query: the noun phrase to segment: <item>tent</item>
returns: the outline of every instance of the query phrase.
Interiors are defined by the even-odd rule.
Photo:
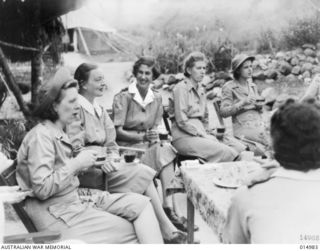
[[[67,35],[66,42],[72,45],[74,51],[82,53],[89,55],[122,53],[127,54],[132,54],[128,48],[127,44],[130,41],[117,33],[117,30],[101,20],[91,9],[87,5],[75,11],[72,11],[62,17],[62,21],[67,31]]]

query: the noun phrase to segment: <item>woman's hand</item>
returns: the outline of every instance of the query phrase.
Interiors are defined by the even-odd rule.
[[[115,162],[111,161],[106,161],[101,167],[101,168],[104,172],[108,174],[109,173],[113,172],[118,171],[118,168]]]
[[[241,103],[243,106],[247,105],[251,105],[256,103],[256,99],[252,96],[248,96],[248,97],[244,99],[240,102],[243,102]]]
[[[248,176],[244,183],[246,185],[249,187],[253,186],[255,184],[264,182],[268,180],[272,177],[272,175],[277,169],[280,166],[278,162],[274,160],[274,161],[267,160],[263,160],[253,159],[260,164],[261,164],[261,169],[255,171]]]
[[[18,203],[24,200],[27,196],[31,196],[32,195],[32,191],[19,191],[20,188],[17,186],[10,187],[4,186],[5,187],[1,187],[0,196],[0,201],[4,202],[5,203],[9,203],[11,204]]]
[[[159,133],[155,130],[147,130],[146,134],[145,138],[146,136],[147,141],[152,142],[159,141]]]
[[[79,164],[77,168],[78,171],[84,170],[95,165],[99,165],[101,163],[97,162],[97,158],[98,152],[94,150],[84,150],[80,152],[75,159],[77,160]]]

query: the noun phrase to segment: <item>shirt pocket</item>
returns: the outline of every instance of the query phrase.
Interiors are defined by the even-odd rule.
[[[59,203],[48,207],[48,209],[49,213],[57,219],[61,220],[70,227],[74,225],[79,222],[79,216],[86,210],[87,206],[82,204],[79,202],[75,202],[73,203]]]

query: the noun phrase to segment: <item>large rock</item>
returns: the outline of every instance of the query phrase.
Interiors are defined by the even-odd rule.
[[[285,53],[285,59],[284,57],[285,61],[290,62],[292,58],[292,53],[293,52],[289,51]]]
[[[269,69],[263,73],[266,75],[267,79],[275,79],[273,80],[277,79],[278,73],[275,69]]]
[[[302,54],[298,54],[297,56],[300,62],[301,61],[305,61],[307,57],[305,56],[307,55]]]
[[[265,82],[266,84],[271,85],[275,83],[275,80],[273,79],[266,79]]]
[[[301,67],[299,66],[295,66],[294,68],[293,66],[291,73],[295,75],[299,75],[301,71]]]
[[[271,69],[277,69],[279,67],[279,63],[278,60],[273,59],[268,65],[268,68]]]
[[[299,64],[299,60],[298,57],[294,57],[290,60],[290,64],[293,66],[295,66]]]
[[[310,64],[315,64],[316,62],[316,58],[312,57],[307,57],[306,61],[312,63]]]
[[[302,48],[298,48],[292,51],[292,56],[295,57],[300,54],[303,54],[303,49]]]
[[[302,47],[304,49],[309,49],[316,50],[316,46],[312,44],[306,43],[308,44],[303,44]]]
[[[252,78],[255,80],[265,80],[267,78],[263,71],[256,71],[254,72],[253,73]]]
[[[310,71],[305,71],[305,73],[304,71],[302,75],[304,79],[309,78],[311,78],[311,74]]]
[[[311,71],[313,69],[313,65],[311,63],[307,62],[308,63],[303,63],[301,70],[303,73],[307,71]]]
[[[311,57],[316,57],[316,51],[312,49],[308,48],[304,50],[304,54],[308,57],[310,56]]]
[[[319,73],[320,73],[320,66],[318,65],[317,65],[313,67],[312,72],[313,75]]]
[[[267,70],[268,68],[267,63],[268,65],[268,59],[264,58],[265,59],[260,59],[258,60],[260,68],[263,70]]]
[[[281,61],[280,64],[279,70],[282,74],[286,76],[291,73],[292,67],[289,63],[285,61]]]
[[[287,75],[285,79],[287,83],[294,83],[299,82],[299,79],[297,78],[298,77],[292,74],[288,74],[290,75]]]
[[[216,73],[215,76],[215,80],[218,79],[223,79],[227,81],[232,79],[229,73],[228,73],[224,71],[220,71]]]
[[[285,58],[286,54],[283,52],[281,51],[277,53],[275,57],[276,57],[277,60],[283,60]]]
[[[253,70],[254,69],[255,69],[259,67],[260,67],[259,62],[258,60],[254,60],[252,63]]]

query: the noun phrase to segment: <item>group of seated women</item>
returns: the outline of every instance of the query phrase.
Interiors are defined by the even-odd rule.
[[[17,180],[21,189],[32,189],[33,195],[25,200],[26,210],[38,230],[60,230],[63,239],[79,239],[88,243],[186,243],[186,218],[178,216],[174,210],[174,192],[183,190],[175,175],[175,161],[177,153],[182,155],[199,157],[208,162],[223,162],[240,160],[242,151],[248,150],[248,146],[242,141],[231,137],[227,140],[217,140],[215,131],[208,129],[206,98],[202,82],[206,72],[207,59],[202,53],[194,52],[185,59],[184,70],[185,78],[174,87],[170,104],[169,111],[172,122],[172,142],[160,142],[158,128],[162,119],[163,110],[161,94],[152,89],[152,83],[159,75],[154,58],[143,57],[136,61],[133,67],[134,82],[114,97],[112,120],[105,109],[97,103],[96,98],[103,96],[106,86],[103,73],[96,65],[84,63],[77,68],[73,78],[66,68],[59,69],[52,79],[42,86],[39,91],[39,104],[33,114],[41,120],[25,137],[18,152]],[[223,87],[221,109],[222,116],[232,116],[235,135],[244,136],[253,141],[268,144],[259,119],[261,107],[256,106],[257,94],[255,85],[250,82],[252,71],[252,57],[240,57],[233,61],[233,72],[235,79]],[[140,163],[127,164],[119,160],[119,145],[141,149],[144,153]],[[163,195],[163,205],[153,181],[156,176],[161,180]]]

